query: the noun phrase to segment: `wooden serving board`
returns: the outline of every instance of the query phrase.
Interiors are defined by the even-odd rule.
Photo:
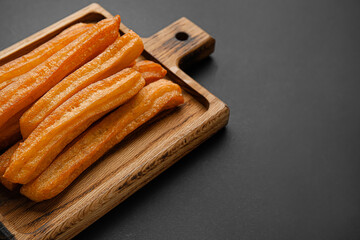
[[[227,106],[181,70],[178,64],[190,64],[207,56],[214,50],[215,41],[212,37],[186,18],[181,18],[152,36],[144,39],[145,50],[142,57],[161,63],[168,71],[167,77],[181,86],[184,92],[185,102],[182,106],[159,115],[153,120],[135,131],[83,173],[65,191],[55,198],[39,203],[35,203],[17,193],[11,192],[0,186],[0,239],[68,239],[73,237],[113,208],[169,167],[178,160],[227,124],[229,117],[229,110]],[[28,52],[51,38],[64,29],[78,22],[94,22],[113,16],[97,4],[93,4],[73,14],[0,52],[0,65],[5,63]],[[128,28],[121,23],[120,32],[127,32]]]

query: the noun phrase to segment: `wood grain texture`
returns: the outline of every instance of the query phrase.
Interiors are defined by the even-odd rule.
[[[227,106],[181,70],[179,65],[190,64],[209,55],[214,49],[215,40],[200,28],[185,18],[182,18],[150,37],[144,39],[145,49],[142,58],[150,59],[160,63],[168,70],[167,78],[179,84],[184,90],[185,103],[181,107],[162,113],[150,122],[135,131],[88,169],[62,193],[53,199],[39,203],[35,203],[16,193],[8,191],[4,188],[0,188],[0,220],[2,224],[0,230],[7,239],[14,237],[18,239],[68,239],[73,237],[135,192],[227,124],[229,117],[229,110]],[[94,22],[113,16],[97,4],[92,4],[77,12],[0,52],[0,64],[3,64],[30,51],[42,43],[48,40],[67,27],[78,22]],[[128,28],[121,23],[120,32],[127,32]]]

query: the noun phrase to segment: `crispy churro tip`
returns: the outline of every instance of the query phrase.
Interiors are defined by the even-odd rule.
[[[152,61],[147,60],[144,60],[137,62],[131,67],[134,69],[140,72],[145,80],[146,82],[146,84],[150,84],[152,82],[156,81],[165,77],[167,73],[167,70],[165,69],[159,64]]]

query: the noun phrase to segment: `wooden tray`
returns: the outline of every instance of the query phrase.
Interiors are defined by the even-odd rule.
[[[227,106],[181,70],[178,64],[190,64],[209,55],[214,49],[215,40],[200,28],[185,18],[181,18],[152,36],[144,39],[145,49],[143,57],[159,62],[168,70],[168,78],[181,85],[184,91],[185,103],[180,107],[162,114],[149,123],[134,132],[88,169],[61,194],[56,198],[39,203],[35,203],[16,193],[8,191],[0,186],[0,231],[2,239],[50,239],[54,238],[65,239],[73,237],[127,198],[205,140],[227,124],[229,116],[229,110]],[[92,4],[77,12],[0,52],[0,65],[5,63],[30,51],[67,27],[78,22],[94,22],[113,16],[97,4]],[[126,33],[129,29],[121,23],[120,32]]]

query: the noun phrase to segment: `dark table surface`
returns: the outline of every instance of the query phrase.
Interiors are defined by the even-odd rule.
[[[130,1],[111,0],[98,2],[112,14],[120,14],[125,24],[143,36],[149,36],[184,15],[203,28],[217,40],[216,51],[211,57],[186,70],[188,74],[229,105],[231,112],[229,125],[81,233],[75,239],[328,239],[360,239],[360,18],[360,1],[350,1],[270,1],[266,0],[202,1],[187,0],[177,1]],[[8,1],[0,0],[0,49],[5,48],[89,4],[89,1]]]

